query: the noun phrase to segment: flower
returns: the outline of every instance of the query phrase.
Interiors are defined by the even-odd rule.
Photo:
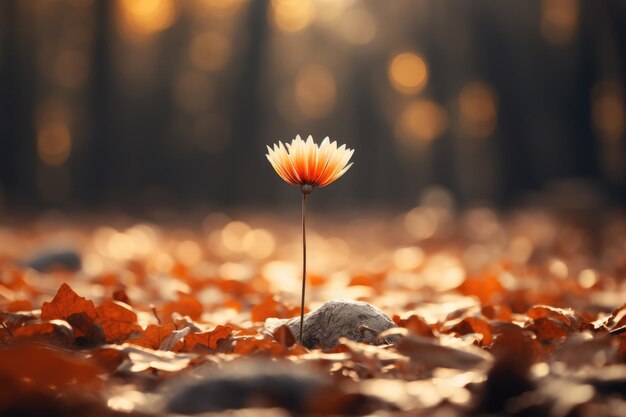
[[[306,143],[299,135],[290,143],[284,144],[280,141],[271,148],[267,146],[268,151],[267,158],[280,177],[290,184],[301,187],[303,192],[310,193],[314,187],[323,187],[330,184],[342,176],[353,164],[347,165],[354,151],[343,145],[339,147],[327,137],[318,145],[314,142],[312,136],[307,137]]]

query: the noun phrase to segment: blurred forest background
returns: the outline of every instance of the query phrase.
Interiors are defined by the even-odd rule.
[[[338,205],[404,206],[415,203],[419,193],[435,183],[449,189],[462,204],[480,200],[510,207],[536,191],[575,203],[586,198],[621,205],[626,187],[624,82],[626,73],[626,1],[535,0],[531,1],[373,0],[31,0],[1,0],[0,5],[0,207],[7,211],[55,208],[85,208],[216,205],[253,206],[298,201],[294,189],[282,184],[264,157],[266,144],[311,133],[318,141],[327,135],[355,149],[355,167],[327,193],[319,193],[320,201]]]

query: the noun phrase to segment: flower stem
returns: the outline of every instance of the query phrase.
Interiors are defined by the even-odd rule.
[[[302,280],[301,303],[300,320],[299,343],[302,344],[303,327],[304,315],[305,293],[306,285],[306,201],[307,193],[303,192],[302,205],[302,237],[303,259]]]

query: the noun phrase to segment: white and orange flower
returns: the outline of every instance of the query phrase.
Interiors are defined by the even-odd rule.
[[[305,142],[299,135],[289,143],[284,144],[280,141],[271,148],[267,147],[268,151],[267,158],[280,177],[290,184],[301,187],[303,192],[310,193],[314,187],[323,187],[330,184],[342,176],[352,165],[348,163],[355,150],[348,149],[344,144],[339,147],[335,141],[331,142],[327,136],[320,145],[316,144],[310,135]]]
[[[298,341],[303,344],[304,313],[306,282],[306,203],[307,195],[311,193],[315,187],[323,187],[330,184],[342,176],[352,165],[348,163],[355,150],[347,149],[345,145],[338,147],[336,142],[331,142],[327,136],[320,145],[316,144],[310,135],[305,142],[299,135],[290,143],[284,144],[280,141],[271,148],[267,147],[268,151],[267,158],[280,177],[288,183],[295,186],[299,186],[302,193],[302,245],[303,253],[302,286],[300,316],[300,327]]]

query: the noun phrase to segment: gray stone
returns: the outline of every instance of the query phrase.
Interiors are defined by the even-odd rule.
[[[339,338],[345,337],[354,341],[376,345],[388,343],[390,341],[377,338],[380,333],[395,326],[394,322],[377,308],[370,304],[364,302],[347,300],[334,300],[327,302],[317,309],[308,313],[304,317],[303,339],[302,344],[308,348],[320,347],[326,349],[334,348],[338,343]],[[272,334],[282,325],[287,325],[297,341],[300,330],[300,316],[289,319],[268,318],[265,323],[265,332]]]

